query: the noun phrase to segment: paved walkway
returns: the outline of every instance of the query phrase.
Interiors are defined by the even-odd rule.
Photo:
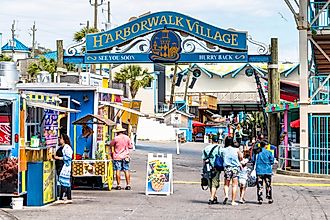
[[[181,145],[181,155],[176,155],[174,143],[154,143],[142,142],[133,154],[132,167],[134,171],[132,175],[133,191],[124,191],[77,190],[73,191],[74,204],[66,205],[53,205],[40,208],[26,208],[17,211],[4,209],[20,219],[45,220],[62,219],[76,219],[80,220],[87,219],[176,219],[228,219],[232,220],[240,219],[328,219],[330,212],[329,200],[330,180],[294,177],[279,175],[274,175],[274,203],[270,205],[266,203],[260,206],[256,202],[256,188],[248,188],[247,195],[247,204],[235,206],[221,204],[208,206],[207,201],[210,194],[206,191],[202,191],[199,184],[200,177],[202,144],[192,143]],[[174,170],[174,194],[170,196],[145,196],[146,161],[148,152],[172,153]],[[223,194],[220,190],[218,197],[223,199]]]

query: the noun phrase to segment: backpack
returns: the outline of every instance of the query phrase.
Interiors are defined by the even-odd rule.
[[[201,181],[201,186],[203,190],[207,190],[208,188],[208,182],[211,178],[212,180],[212,172],[213,168],[219,171],[225,170],[224,169],[223,164],[223,160],[221,155],[218,155],[216,156],[214,166],[211,165],[210,160],[212,154],[214,150],[218,147],[220,146],[216,145],[215,145],[207,155],[204,149],[204,151],[203,151],[205,159],[204,158],[205,162],[203,167],[203,171]]]

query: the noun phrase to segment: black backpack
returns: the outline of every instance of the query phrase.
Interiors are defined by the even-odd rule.
[[[212,158],[212,154],[214,150],[218,147],[220,146],[216,145],[210,150],[209,154],[206,154],[205,150],[203,150],[204,157],[205,157],[204,161],[205,161],[204,163],[201,181],[201,186],[203,190],[207,190],[208,188],[208,181],[211,181],[212,177],[212,171],[214,167],[212,166],[210,162],[210,158]]]

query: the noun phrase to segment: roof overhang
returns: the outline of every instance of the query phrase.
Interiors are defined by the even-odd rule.
[[[69,90],[72,91],[96,91],[98,87],[94,86],[87,86],[78,84],[66,83],[20,83],[16,85],[17,89],[24,90],[44,91],[46,90],[65,91]]]
[[[46,103],[39,102],[27,101],[27,105],[33,107],[38,107],[40,108],[52,110],[60,112],[69,112],[76,113],[81,111],[73,109],[63,107],[50,104]]]
[[[103,105],[108,106],[121,110],[126,111],[130,113],[135,114],[142,117],[147,117],[148,115],[136,110],[132,109],[116,104],[110,102],[100,101],[100,104]]]

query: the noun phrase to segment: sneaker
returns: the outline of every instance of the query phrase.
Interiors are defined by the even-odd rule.
[[[129,185],[125,187],[125,190],[131,190],[131,185],[130,187]]]
[[[60,200],[57,200],[53,203],[58,204],[64,204],[64,200],[62,199],[58,199]]]
[[[267,202],[270,204],[272,204],[274,202],[273,199],[271,199]]]
[[[228,197],[226,197],[223,201],[224,206],[227,202],[228,201]]]
[[[68,204],[72,204],[74,202],[71,200],[67,200],[63,203]]]
[[[231,205],[233,206],[237,206],[239,204],[235,202],[232,202]]]
[[[262,200],[259,200],[258,203],[260,206],[262,204]]]
[[[244,199],[240,199],[239,202],[240,204],[244,204],[245,202],[245,200]]]

